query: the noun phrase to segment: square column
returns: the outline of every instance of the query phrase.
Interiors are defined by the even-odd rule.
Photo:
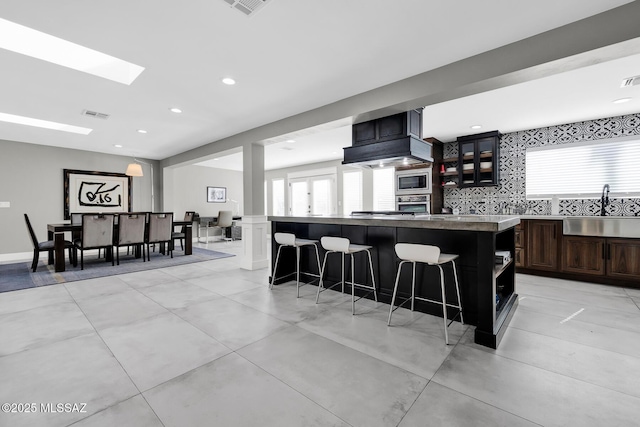
[[[251,270],[265,268],[269,265],[267,252],[266,237],[268,229],[268,222],[264,210],[264,146],[256,144],[244,144],[243,149],[243,192],[244,212],[242,222],[243,255],[240,264],[241,268]]]

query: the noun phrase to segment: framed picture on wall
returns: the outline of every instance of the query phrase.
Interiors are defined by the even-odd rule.
[[[226,187],[212,187],[210,185],[207,189],[207,203],[222,203],[226,202]]]
[[[64,180],[63,184],[64,192],[64,219],[70,219],[70,213],[115,213],[131,211],[132,203],[132,177],[119,173],[63,169]]]

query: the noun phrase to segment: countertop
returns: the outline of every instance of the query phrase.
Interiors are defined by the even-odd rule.
[[[335,216],[268,216],[269,221],[282,222],[351,225],[421,228],[448,230],[457,230],[476,231],[499,232],[515,226],[520,222],[520,217],[513,215],[389,215],[369,215],[347,216],[337,215]]]

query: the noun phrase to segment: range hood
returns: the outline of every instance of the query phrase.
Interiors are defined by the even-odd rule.
[[[422,140],[422,109],[418,109],[352,125],[352,146],[344,148],[344,157],[343,164],[353,166],[371,168],[383,166],[405,166],[417,164],[433,163],[431,143]]]

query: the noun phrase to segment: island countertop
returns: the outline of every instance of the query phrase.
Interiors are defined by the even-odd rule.
[[[283,222],[349,225],[380,226],[433,229],[499,232],[510,228],[520,223],[520,218],[515,215],[377,215],[358,215],[352,216],[346,215],[324,216],[268,216],[269,221]]]

